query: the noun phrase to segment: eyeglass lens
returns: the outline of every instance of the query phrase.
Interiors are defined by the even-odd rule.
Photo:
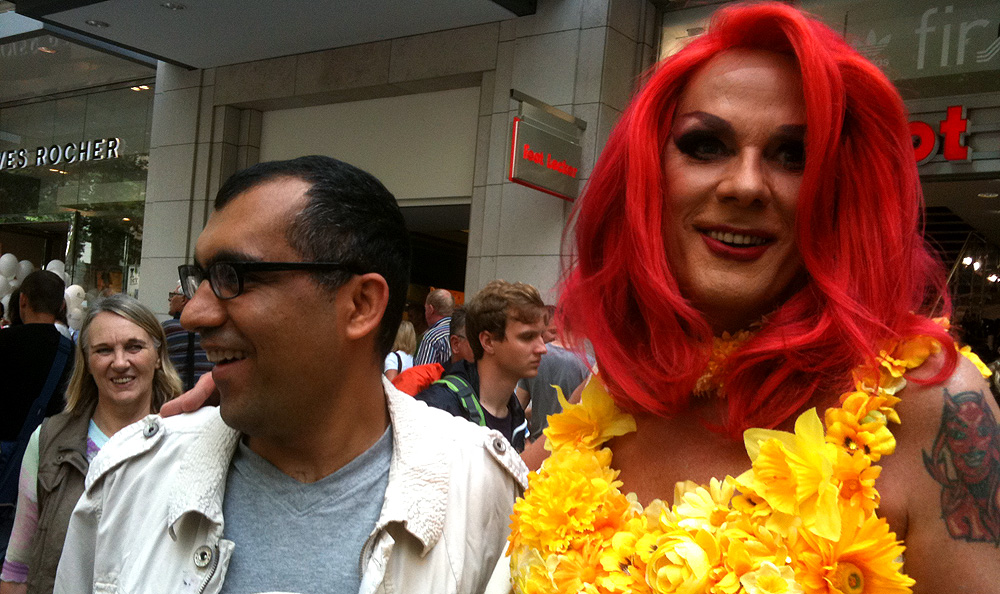
[[[181,289],[184,295],[189,299],[193,297],[200,283],[203,279],[202,272],[197,266],[184,265],[179,267]]]
[[[207,271],[196,265],[184,265],[179,268],[182,288],[187,298],[192,299],[201,283],[207,276],[210,286],[217,297],[221,299],[231,299],[240,294],[242,284],[240,275],[234,266],[228,263],[218,262],[210,266]]]
[[[227,263],[217,262],[210,267],[208,271],[212,287],[220,299],[229,299],[237,296],[240,292],[241,285],[240,278],[235,268]]]

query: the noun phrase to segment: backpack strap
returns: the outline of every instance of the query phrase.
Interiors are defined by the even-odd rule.
[[[434,382],[434,384],[442,384],[458,396],[460,403],[469,421],[485,427],[486,423],[485,415],[476,395],[468,381],[461,377],[456,375],[447,375]]]

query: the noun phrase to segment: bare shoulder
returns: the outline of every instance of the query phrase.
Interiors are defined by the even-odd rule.
[[[1000,412],[986,380],[971,362],[960,356],[957,367],[947,378],[937,383],[920,383],[938,374],[944,362],[944,354],[938,354],[907,376],[907,386],[899,395],[902,399],[897,408],[903,424],[892,428],[897,438],[896,454],[885,460],[884,488],[894,490],[883,494],[883,500],[905,511],[906,571],[918,581],[914,592],[1000,592],[1000,468]]]

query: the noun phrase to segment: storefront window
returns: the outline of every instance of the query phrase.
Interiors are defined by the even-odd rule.
[[[64,260],[70,284],[80,284],[91,297],[100,292],[136,292],[141,245],[153,93],[151,80],[142,84],[0,108],[0,251],[31,261],[37,269],[51,260]]]

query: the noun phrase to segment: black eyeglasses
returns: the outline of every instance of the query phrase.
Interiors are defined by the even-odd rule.
[[[357,274],[364,274],[362,270],[354,265],[335,262],[217,262],[204,269],[197,264],[179,266],[178,271],[184,296],[189,299],[193,298],[202,281],[207,279],[216,297],[224,300],[238,297],[244,291],[244,278],[247,273],[303,270],[317,272],[342,270]]]

